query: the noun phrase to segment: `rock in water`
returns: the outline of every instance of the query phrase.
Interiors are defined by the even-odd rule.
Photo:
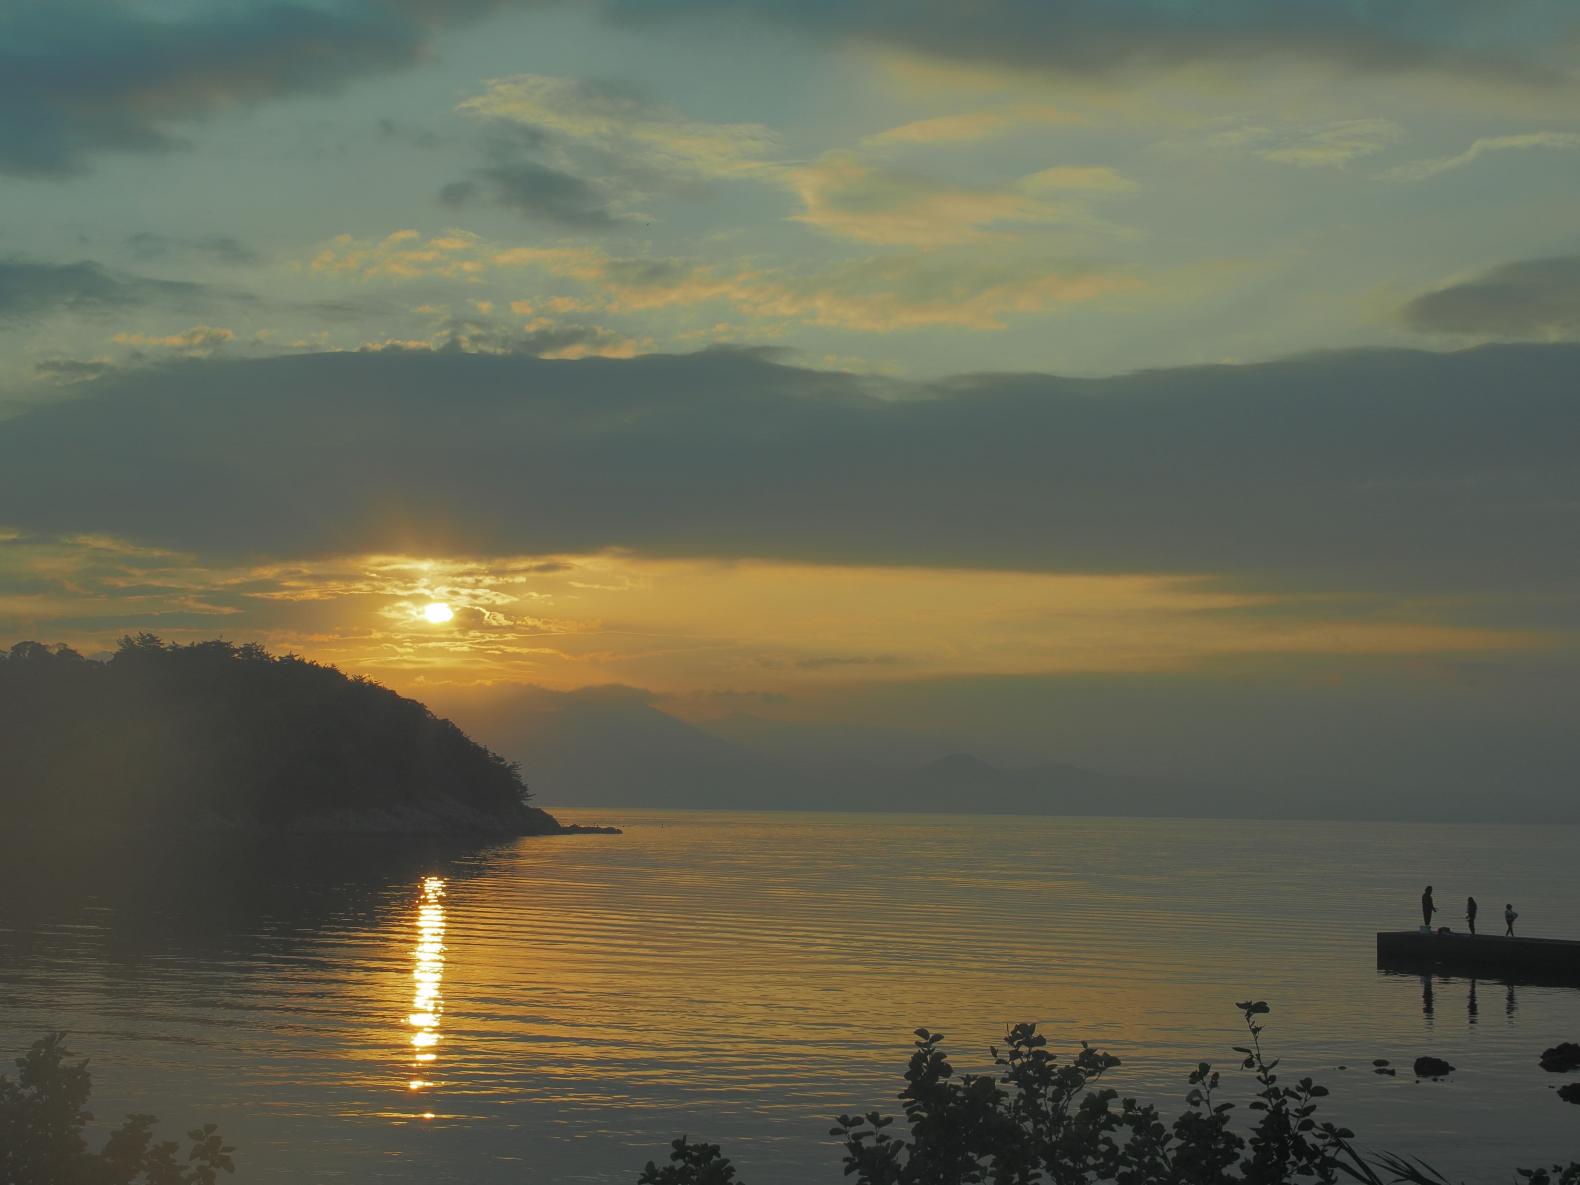
[[[1561,1073],[1580,1069],[1580,1044],[1572,1042],[1563,1042],[1551,1048],[1544,1050],[1540,1059],[1540,1065],[1542,1069],[1550,1072]]]
[[[1414,1063],[1414,1072],[1417,1077],[1434,1078],[1441,1078],[1456,1070],[1453,1065],[1439,1058],[1428,1056],[1424,1056],[1416,1059]]]

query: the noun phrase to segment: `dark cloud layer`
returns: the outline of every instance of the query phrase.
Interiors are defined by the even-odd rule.
[[[13,257],[0,260],[0,326],[57,312],[99,312],[160,300],[182,300],[196,297],[205,290],[201,284],[114,273],[89,260],[70,263],[35,262]]]
[[[713,19],[749,12],[817,36],[902,48],[951,59],[1093,75],[1133,67],[1184,65],[1208,60],[1243,66],[1267,58],[1319,62],[1350,71],[1424,70],[1496,76],[1524,85],[1553,81],[1573,71],[1562,46],[1572,45],[1578,19],[1568,6],[1541,0],[1513,0],[1493,7],[1470,0],[1392,0],[1387,4],[1338,3],[1328,0],[1000,0],[964,4],[951,0],[676,0],[657,6],[642,0],[609,0],[605,7],[624,20],[645,22],[685,15]]]
[[[9,4],[0,15],[0,173],[61,176],[79,170],[93,154],[103,151],[161,152],[179,144],[179,125],[231,105],[252,103],[294,93],[331,91],[353,77],[410,65],[422,58],[438,28],[502,6],[503,0],[331,0],[315,5],[269,0],[220,5],[194,5],[167,14],[110,0],[53,0],[49,3]]]
[[[94,531],[204,552],[284,556],[334,552],[557,553],[621,546],[658,554],[1069,570],[1216,571],[1264,578],[1403,586],[1523,588],[1580,577],[1580,397],[1580,346],[1500,346],[1453,354],[1352,351],[1251,366],[1164,370],[1102,380],[987,374],[929,389],[796,368],[740,352],[559,362],[439,351],[194,362],[101,378],[83,398],[27,412],[0,431],[0,499],[10,526],[55,533]]]
[[[1580,338],[1580,255],[1518,261],[1497,267],[1473,279],[1420,296],[1408,304],[1404,311],[1407,323],[1416,330],[1433,333],[1508,339]]]
[[[429,53],[441,29],[500,8],[545,6],[553,0],[325,0],[313,5],[276,0],[240,0],[232,4],[136,7],[113,0],[54,0],[6,5],[0,12],[0,173],[58,176],[80,171],[95,154],[107,151],[158,152],[178,146],[189,123],[224,108],[295,94],[332,91],[353,78],[408,67]],[[599,9],[618,20],[651,22],[750,14],[824,38],[898,47],[954,59],[1083,73],[1207,61],[1235,64],[1266,59],[1316,61],[1353,70],[1423,70],[1499,76],[1525,86],[1573,75],[1563,47],[1573,45],[1577,19],[1569,6],[1544,0],[1510,0],[1494,6],[1465,0],[1394,0],[1387,4],[1340,4],[1325,0],[1195,0],[994,0],[966,5],[952,0],[717,0],[604,0]]]

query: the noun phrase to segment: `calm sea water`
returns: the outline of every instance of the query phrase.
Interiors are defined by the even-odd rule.
[[[530,839],[482,850],[440,850],[383,843],[198,850],[181,859],[140,860],[135,852],[0,876],[0,1049],[8,1059],[44,1030],[62,1026],[93,1065],[100,1118],[151,1110],[172,1130],[215,1119],[239,1150],[238,1182],[629,1182],[681,1132],[723,1143],[752,1185],[840,1181],[840,1155],[825,1133],[835,1113],[895,1104],[913,1027],[945,1031],[959,1068],[982,1068],[1009,1021],[1037,1020],[1057,1048],[1088,1040],[1123,1057],[1115,1086],[1174,1108],[1198,1059],[1232,1067],[1243,1032],[1234,1001],[1255,996],[1273,1004],[1265,1040],[1292,1074],[1314,1073],[1333,1088],[1330,1115],[1357,1128],[1365,1145],[1425,1156],[1468,1180],[1509,1180],[1508,1168],[1580,1155],[1580,1107],[1560,1102],[1536,1055],[1559,1040],[1580,1040],[1580,991],[1378,973],[1373,933],[1416,924],[1420,886],[1430,880],[1450,925],[1466,892],[1477,895],[1487,928],[1512,899],[1525,933],[1580,937],[1580,828],[1560,828],[580,810],[574,818],[623,825],[626,835]],[[1407,1065],[1430,1052],[1461,1067],[1449,1082],[1415,1083]],[[1374,1056],[1406,1066],[1397,1079],[1370,1073]],[[1227,1097],[1247,1101],[1251,1082],[1235,1069]]]

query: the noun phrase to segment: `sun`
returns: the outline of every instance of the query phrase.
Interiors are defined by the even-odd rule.
[[[441,624],[452,620],[454,613],[450,605],[443,602],[433,602],[426,605],[422,611],[422,615],[431,623]]]

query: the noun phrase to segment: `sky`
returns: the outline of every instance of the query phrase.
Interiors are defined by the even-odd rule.
[[[1408,797],[1489,794],[1510,781],[1561,802],[1580,776],[1570,705],[1580,690],[1580,207],[1580,12],[1566,1],[1162,0],[736,0],[19,1],[0,14],[0,643],[31,637],[101,654],[124,632],[253,640],[331,662],[437,704],[618,685],[691,722],[758,716],[811,736],[834,725],[1020,763],[1068,759],[1122,772],[1256,784],[1291,802],[1339,784]]]

